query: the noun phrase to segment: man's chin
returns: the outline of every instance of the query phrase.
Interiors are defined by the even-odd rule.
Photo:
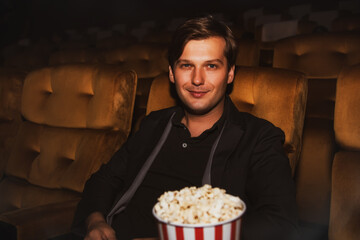
[[[204,115],[208,113],[209,111],[210,113],[211,108],[207,108],[203,107],[205,108],[197,107],[199,108],[193,107],[191,107],[184,105],[184,109],[190,114],[195,115]]]

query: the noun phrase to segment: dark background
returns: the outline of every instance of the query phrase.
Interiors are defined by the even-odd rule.
[[[19,39],[27,37],[32,39],[47,36],[56,31],[63,31],[67,29],[82,29],[92,27],[105,27],[115,23],[134,24],[145,20],[167,21],[167,19],[179,16],[183,17],[206,13],[224,13],[232,20],[237,19],[244,10],[253,8],[264,7],[269,11],[280,12],[288,6],[306,3],[311,3],[314,8],[318,8],[322,10],[333,9],[338,1],[332,1],[276,0],[219,0],[215,1],[197,0],[103,0],[0,0],[0,16],[1,46],[9,44]]]

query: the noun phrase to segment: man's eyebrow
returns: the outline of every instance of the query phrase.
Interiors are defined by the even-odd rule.
[[[185,59],[178,59],[175,63],[175,64],[184,63],[189,63],[192,61]]]
[[[212,63],[216,62],[222,65],[224,65],[224,62],[220,59],[211,59],[204,62],[207,63]],[[186,63],[190,63],[193,61],[186,59],[179,59],[175,62],[175,66],[177,64]]]
[[[224,65],[224,62],[220,59],[214,59],[206,61],[206,63],[212,63],[216,62],[222,65]]]

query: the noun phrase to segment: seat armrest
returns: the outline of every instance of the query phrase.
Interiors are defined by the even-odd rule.
[[[33,240],[46,239],[69,232],[72,223],[75,210],[80,198],[58,203],[49,204],[37,207],[19,209],[14,211],[2,213],[0,216],[0,221],[10,224],[16,228],[17,234],[17,240]]]

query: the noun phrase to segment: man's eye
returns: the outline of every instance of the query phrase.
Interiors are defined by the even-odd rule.
[[[190,68],[192,66],[189,64],[181,64],[181,68]]]
[[[212,69],[216,69],[214,68],[218,67],[214,64],[208,64],[208,68]]]

